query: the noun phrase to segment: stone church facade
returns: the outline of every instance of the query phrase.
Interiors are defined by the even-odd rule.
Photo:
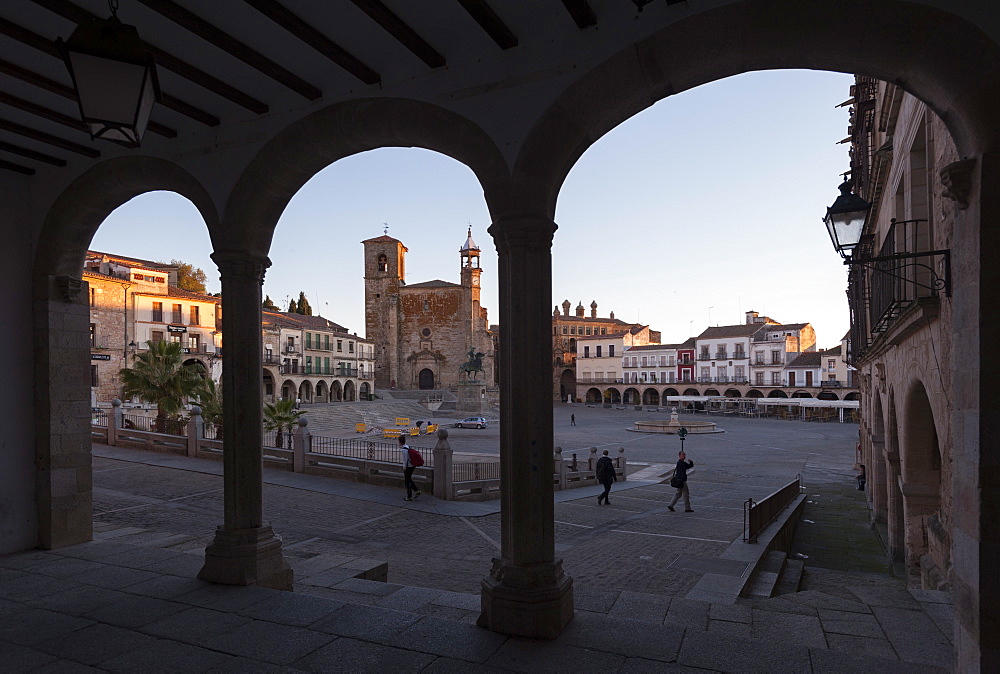
[[[409,249],[400,241],[387,235],[364,240],[366,329],[368,339],[375,343],[376,362],[375,387],[411,390],[453,388],[466,378],[458,370],[470,358],[470,349],[481,355],[483,372],[476,374],[476,379],[490,387],[496,384],[494,335],[489,328],[486,309],[480,304],[480,250],[473,240],[470,229],[466,242],[460,250],[460,284],[437,280],[411,284],[405,283],[405,255]]]

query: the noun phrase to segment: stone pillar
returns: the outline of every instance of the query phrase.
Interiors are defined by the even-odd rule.
[[[596,468],[596,464],[598,457],[598,452],[597,447],[591,447],[589,451],[588,466],[588,471],[593,472]]]
[[[35,279],[33,304],[35,376],[35,502],[37,507],[38,547],[52,549],[92,540],[93,531],[92,494],[92,438],[90,426],[89,327],[88,284],[80,279],[66,276],[40,276]],[[29,521],[35,513],[17,512],[5,516]]]
[[[567,488],[567,468],[563,456],[563,451],[561,447],[555,447],[554,466],[554,472],[558,480],[558,490],[564,490]]]
[[[311,452],[311,432],[307,429],[308,422],[307,417],[303,416],[298,418],[298,426],[292,435],[293,453],[293,471],[297,473],[301,473],[305,472],[305,454]]]
[[[225,342],[223,361],[223,385],[225,393],[223,413],[224,489],[224,524],[217,529],[214,541],[206,548],[206,560],[198,578],[212,582],[239,585],[258,585],[280,589],[291,589],[292,573],[281,552],[281,540],[263,520],[262,495],[262,392],[261,289],[265,270],[270,263],[266,257],[243,253],[216,252],[212,256],[221,272],[223,298],[222,326]]]
[[[436,432],[438,439],[433,451],[433,496],[445,500],[452,500],[454,492],[453,485],[453,452],[447,439],[449,435],[447,429],[441,428]]]
[[[500,336],[501,423],[501,554],[482,583],[482,610],[478,624],[500,633],[553,640],[573,618],[572,579],[563,573],[561,560],[555,558],[553,483],[553,432],[551,382],[551,243],[556,224],[546,217],[500,219],[490,227],[499,254],[500,324],[504,326]]]
[[[627,481],[627,465],[624,447],[620,447],[618,451],[619,455],[618,467],[622,468],[622,481]]]
[[[197,452],[200,440],[204,437],[204,424],[202,414],[202,408],[196,405],[192,405],[191,412],[187,427],[187,456],[191,458],[197,458]]]
[[[118,431],[122,428],[123,418],[122,401],[115,397],[112,401],[112,412],[108,416],[108,446],[116,446]]]

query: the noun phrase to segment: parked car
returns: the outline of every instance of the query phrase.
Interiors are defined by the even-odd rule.
[[[485,417],[475,416],[466,418],[454,425],[458,428],[467,428],[474,427],[480,429],[486,428],[488,426],[488,422]]]

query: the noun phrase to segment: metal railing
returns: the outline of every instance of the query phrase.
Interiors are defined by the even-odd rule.
[[[801,492],[802,478],[800,473],[794,480],[758,502],[748,499],[744,503],[744,531],[743,542],[756,543],[759,533],[769,524],[774,521],[781,512],[796,499]]]
[[[136,430],[159,433],[178,436],[186,436],[187,421],[171,419],[160,419],[139,415],[123,414],[123,428],[132,430]]]
[[[317,436],[311,436],[311,452],[315,454],[323,454],[390,463],[402,464],[402,454],[398,444],[363,439],[343,438],[333,438]],[[424,458],[425,466],[433,466],[433,449],[428,447],[419,447],[409,443],[412,448],[420,452]]]
[[[469,463],[457,463],[453,464],[453,482],[464,482],[484,480],[500,480],[500,462],[471,462]]]

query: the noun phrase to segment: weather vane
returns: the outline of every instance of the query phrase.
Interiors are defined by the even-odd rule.
[[[388,227],[389,229],[388,223],[384,222],[383,225],[384,225],[383,234],[386,235],[387,235]]]

